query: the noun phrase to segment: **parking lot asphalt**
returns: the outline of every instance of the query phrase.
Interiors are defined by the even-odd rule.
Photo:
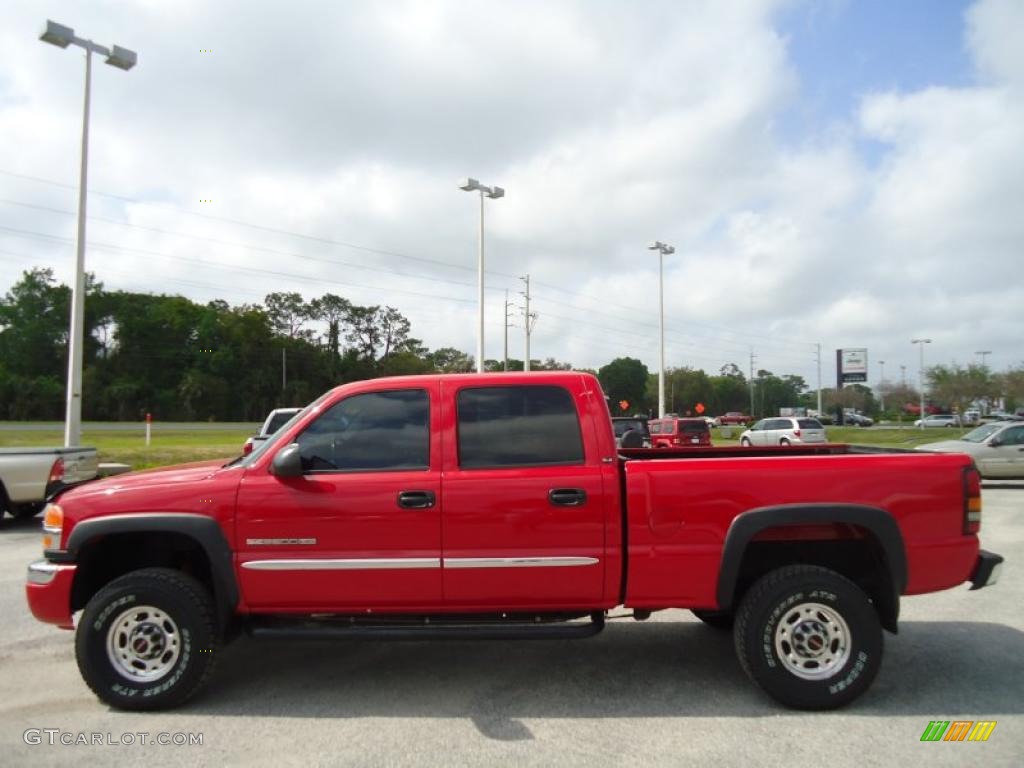
[[[147,714],[121,713],[100,704],[82,682],[74,662],[73,634],[34,621],[22,595],[25,565],[39,553],[39,521],[0,521],[0,765],[94,765],[432,765],[550,765],[887,766],[899,764],[1021,766],[1024,759],[1024,482],[985,484],[982,546],[1007,557],[999,584],[973,593],[965,587],[903,600],[900,635],[886,635],[886,657],[880,674],[868,694],[846,709],[827,713],[794,712],[775,705],[746,680],[733,654],[731,636],[704,626],[683,611],[664,611],[647,622],[615,621],[599,636],[583,641],[287,643],[241,639],[226,649],[207,691],[180,710]],[[993,720],[998,723],[985,743],[921,743],[920,737],[931,720]],[[161,734],[202,734],[202,745],[141,745],[143,732],[148,743]],[[81,740],[80,734],[115,744],[63,745],[59,740]]]

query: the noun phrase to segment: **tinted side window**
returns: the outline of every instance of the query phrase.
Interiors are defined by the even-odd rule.
[[[691,420],[693,421],[679,422],[682,431],[688,434],[698,434],[710,431],[705,421],[699,421]]]
[[[1000,437],[1005,445],[1013,445],[1024,444],[1024,428],[1011,428],[1003,432]]]
[[[581,464],[584,460],[583,446],[576,409],[568,391],[553,386],[467,388],[459,392],[457,400],[459,457],[460,467],[467,468],[568,464]]]
[[[355,395],[337,403],[315,420],[296,440],[301,448],[303,468],[310,471],[323,470],[390,470],[427,469],[429,465],[429,398],[426,390],[396,390]]]
[[[818,430],[823,429],[822,424],[816,419],[804,418],[806,419],[799,419],[798,424],[801,429]]]

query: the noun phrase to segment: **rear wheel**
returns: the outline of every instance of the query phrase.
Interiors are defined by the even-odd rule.
[[[791,444],[789,439],[785,438],[781,438],[779,442],[780,446],[790,446]]]
[[[76,658],[83,678],[96,695],[107,704],[120,709],[135,710],[163,709],[179,705],[198,692],[209,676],[219,648],[213,602],[207,590],[191,576],[167,568],[148,568],[127,574],[111,582],[92,597],[83,612],[76,634]]]
[[[817,566],[795,565],[773,570],[757,582],[745,595],[737,612],[734,638],[738,658],[745,671],[770,696],[790,707],[813,710],[833,709],[851,702],[868,688],[879,670],[882,658],[883,640],[878,616],[867,596],[858,586],[838,573]]]

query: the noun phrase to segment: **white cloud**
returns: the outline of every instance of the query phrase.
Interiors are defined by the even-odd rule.
[[[1021,4],[984,0],[965,15],[965,44],[978,70],[978,84],[865,94],[852,122],[832,124],[800,140],[779,137],[775,125],[801,98],[801,80],[776,29],[779,2],[649,2],[639,8],[614,2],[408,2],[391,3],[179,4],[112,2],[93,7],[61,2],[45,13],[86,33],[139,50],[139,66],[131,72],[94,68],[91,188],[318,238],[302,238],[102,197],[90,201],[92,213],[195,238],[91,222],[92,239],[148,252],[92,250],[89,263],[109,285],[253,302],[271,290],[295,289],[310,297],[331,290],[361,302],[397,305],[428,345],[474,349],[477,201],[454,185],[465,174],[507,187],[507,198],[488,202],[488,356],[500,355],[504,289],[517,299],[522,273],[532,274],[538,323],[533,352],[594,367],[624,353],[655,364],[657,347],[657,260],[644,246],[654,238],[674,243],[678,254],[665,262],[670,362],[716,369],[729,360],[745,366],[752,346],[760,367],[814,377],[814,346],[868,346],[873,360],[914,360],[909,338],[926,333],[936,338],[935,357],[967,360],[980,343],[998,367],[1020,361],[1021,322],[1014,283],[1024,231],[1018,203],[1024,196]],[[81,56],[36,42],[41,11],[25,1],[13,4],[0,35],[0,146],[18,148],[0,161],[0,169],[75,183],[81,107]],[[66,278],[71,246],[0,232],[0,249],[32,258],[0,261],[0,290],[28,263],[51,263]],[[74,217],[0,204],[0,225],[73,238]],[[73,211],[75,192],[0,175],[0,197]],[[226,262],[293,276],[206,268],[174,257]],[[521,327],[512,330],[512,354],[522,356]]]

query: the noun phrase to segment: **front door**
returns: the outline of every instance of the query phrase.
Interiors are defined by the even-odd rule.
[[[605,567],[605,524],[608,495],[618,493],[617,485],[606,489],[602,466],[592,422],[578,418],[578,405],[593,393],[573,393],[560,386],[484,386],[447,381],[442,384],[443,401],[454,411],[445,422],[454,426],[445,432],[443,571],[446,604],[469,609],[582,607],[598,605],[604,597]]]
[[[362,611],[378,607],[396,611],[408,606],[418,611],[442,604],[440,559],[441,551],[440,447],[430,442],[431,403],[436,401],[436,383],[421,387],[349,394],[325,408],[319,417],[291,439],[300,446],[304,473],[301,477],[277,477],[263,464],[248,470],[241,483],[237,503],[236,549],[243,596],[250,607],[260,611],[287,610]],[[280,450],[288,443],[281,441],[272,451]]]

